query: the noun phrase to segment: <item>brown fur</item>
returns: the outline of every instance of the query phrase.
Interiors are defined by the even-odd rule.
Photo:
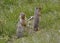
[[[25,14],[22,12],[21,11],[19,18],[19,20],[17,26],[17,33],[16,33],[18,38],[21,37],[23,37],[24,36],[23,32],[24,34],[24,28],[26,25]]]
[[[35,8],[34,17],[34,27],[33,25],[34,31],[38,31],[39,24],[39,20],[40,12],[41,8]]]

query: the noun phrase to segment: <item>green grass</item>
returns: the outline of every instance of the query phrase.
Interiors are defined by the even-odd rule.
[[[13,40],[13,43],[60,43],[60,0],[33,0],[35,1],[29,0],[0,0],[0,36],[5,36],[1,38],[3,39],[0,38],[0,43],[6,43],[8,40],[9,39],[8,36],[11,37],[9,36],[15,35],[16,31],[16,25],[18,21],[18,19],[20,12],[24,12],[26,15],[28,19],[32,14],[33,16],[34,12],[35,7],[39,6],[42,7],[41,15],[40,26],[39,24],[40,29],[41,30],[35,33],[31,36],[24,37],[20,39],[17,39]]]

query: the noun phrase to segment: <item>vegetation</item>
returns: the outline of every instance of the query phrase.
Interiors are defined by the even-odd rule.
[[[18,19],[20,12],[24,11],[22,12],[26,13],[27,18],[28,18],[32,15],[34,14],[34,8],[38,6],[42,8],[41,15],[40,25],[39,28],[40,26],[40,31],[39,31],[35,33],[31,36],[24,37],[19,39],[12,39],[13,41],[10,42],[13,43],[60,43],[60,0],[0,0],[0,43],[7,43],[9,39],[10,38],[11,38],[12,34],[14,36],[16,32],[16,25],[18,21]]]

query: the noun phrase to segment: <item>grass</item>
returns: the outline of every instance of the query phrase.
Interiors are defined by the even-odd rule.
[[[18,39],[15,41],[13,42],[16,43],[60,43],[60,35],[58,33],[60,32],[53,30],[49,30],[47,31],[42,29],[42,30],[37,32],[33,34],[33,36],[24,37],[20,39]]]
[[[15,33],[16,29],[16,25],[18,21],[18,19],[20,12],[24,11],[22,12],[26,13],[27,18],[28,18],[32,15],[34,14],[34,8],[37,6],[42,7],[41,16],[40,23],[39,28],[40,26],[40,31],[39,31],[35,33],[31,36],[24,37],[19,39],[15,39],[14,41],[14,38],[12,43],[60,43],[60,0],[33,0],[35,1],[29,0],[0,0],[0,37],[1,35],[0,39],[0,43],[7,43],[7,42],[10,36],[11,37],[13,35],[15,35],[16,31]]]

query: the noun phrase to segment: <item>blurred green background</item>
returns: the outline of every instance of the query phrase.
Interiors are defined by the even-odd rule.
[[[40,7],[42,8],[41,14],[40,27],[40,31],[39,31],[32,36],[25,37],[21,39],[15,40],[14,39],[13,43],[60,43],[60,0],[0,0],[0,43],[7,43],[8,37],[9,36],[10,38],[10,36],[15,34],[16,32],[16,25],[18,21],[18,19],[20,12],[24,12],[25,13],[27,18],[28,18],[34,14],[34,11],[35,7],[39,6]],[[1,38],[2,37],[4,38]]]

